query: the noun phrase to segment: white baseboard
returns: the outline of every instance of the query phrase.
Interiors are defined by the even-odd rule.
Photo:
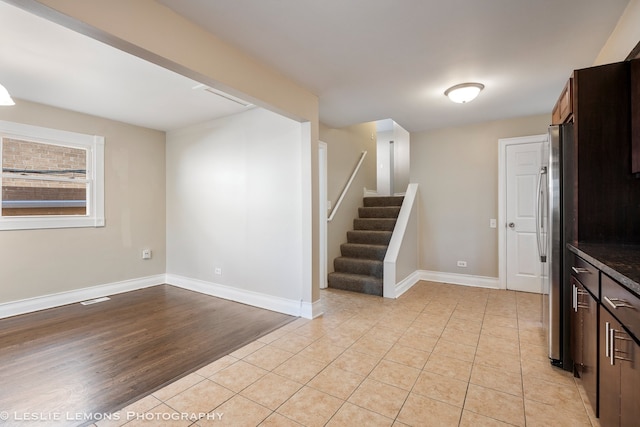
[[[420,276],[419,271],[415,271],[395,285],[395,298],[399,297],[406,292],[417,283],[422,280]]]
[[[13,316],[37,311],[97,298],[121,293],[158,285],[165,283],[167,275],[161,274],[159,275],[151,276],[84,288],[70,291],[47,295],[0,304],[0,319]]]
[[[363,197],[374,197],[379,196],[377,190],[371,190],[364,187],[363,193]]]
[[[318,301],[311,303],[306,302],[302,302],[301,307],[301,312],[300,316],[307,319],[314,319],[322,315],[323,315],[322,306],[320,301]]]
[[[311,319],[323,315],[320,301],[311,303],[277,297],[176,275],[166,274],[151,276],[96,286],[0,304],[0,319],[87,300],[135,290],[158,285],[166,283],[186,289],[270,310],[290,315]],[[421,270],[417,270],[396,284],[396,298],[407,291],[420,280],[448,283],[460,285],[499,289],[499,282],[498,278]]]
[[[416,272],[421,280],[439,282],[460,285],[486,288],[499,289],[499,279],[494,277],[478,276],[454,273],[419,270]]]
[[[197,292],[262,308],[294,316],[299,316],[307,318],[311,318],[319,316],[319,304],[313,303],[306,303],[296,300],[287,299],[218,284],[211,282],[186,277],[172,274],[167,274],[167,283],[179,287]]]

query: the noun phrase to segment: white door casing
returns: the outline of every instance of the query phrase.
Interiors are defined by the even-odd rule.
[[[328,212],[327,187],[327,144],[323,142],[319,142],[319,154],[318,158],[319,162],[319,277],[319,287],[322,289],[328,287],[327,280],[327,216]]]
[[[504,139],[500,139],[499,216],[499,271],[501,288],[538,293],[542,290],[541,270],[536,237],[536,203],[538,179],[543,141],[546,141],[547,135],[536,135],[538,136]]]

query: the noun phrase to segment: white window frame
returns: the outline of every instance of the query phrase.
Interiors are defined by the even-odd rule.
[[[47,144],[77,148],[87,150],[87,215],[44,215],[22,216],[1,216],[0,210],[0,230],[18,230],[93,227],[105,227],[104,202],[104,137],[60,130],[5,121],[0,121],[0,168],[2,164],[2,139],[7,138],[30,141]],[[0,188],[2,188],[2,175],[0,171]]]

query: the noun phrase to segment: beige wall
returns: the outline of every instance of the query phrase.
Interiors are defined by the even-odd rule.
[[[489,227],[489,219],[498,217],[498,139],[546,133],[551,117],[548,114],[483,123],[464,127],[450,128],[411,134],[411,183],[419,183],[419,269],[491,277],[498,277],[498,231]],[[460,268],[455,265],[458,260],[467,260],[468,268]]]
[[[327,226],[327,272],[333,272],[333,260],[340,255],[340,245],[346,242],[346,232],[353,229],[353,220],[358,214],[358,207],[362,206],[363,188],[375,190],[376,186],[376,127],[375,122],[370,122],[339,129],[334,129],[320,124],[320,140],[327,144],[327,196],[331,206],[335,205],[343,189],[354,169],[363,151],[368,151],[359,173],[352,184],[350,190],[333,219]]]
[[[82,133],[105,136],[105,205],[106,227],[94,228],[0,231],[0,303],[13,301],[165,273],[165,136],[163,132],[156,131],[20,100],[16,100],[16,107],[0,108],[0,120],[10,121]],[[153,256],[152,260],[141,260],[142,248],[152,248]]]
[[[10,0],[10,2],[104,42],[202,82],[232,93],[296,119],[315,121],[317,126],[318,108],[317,97],[279,72],[227,43],[154,0],[88,0],[84,1],[68,0]]]
[[[304,302],[310,302],[319,300],[318,247],[318,157],[317,142],[319,138],[318,109],[318,97],[272,68],[232,46],[153,0],[89,0],[85,1],[65,0],[37,0],[10,1],[15,4],[111,45],[211,86],[248,100],[260,106],[303,123],[302,171],[301,182],[304,188],[304,233],[303,237]]]
[[[368,154],[362,166],[361,173],[364,177],[364,184],[369,189],[375,190],[376,186],[376,129],[375,122],[369,122],[338,129],[331,128],[320,123],[320,140],[327,144],[328,181],[327,186],[328,199],[333,203],[337,200],[345,184],[352,172],[362,152],[367,150]]]
[[[625,60],[630,53],[640,41],[640,0],[631,0],[618,22],[616,27],[603,47],[595,61],[594,65],[599,65],[621,61]]]

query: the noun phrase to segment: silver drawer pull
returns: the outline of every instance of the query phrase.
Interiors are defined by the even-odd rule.
[[[627,341],[628,342],[633,342],[633,339],[627,336],[616,335],[614,331],[613,338],[614,342],[612,349],[614,353],[614,359],[625,361],[633,362],[632,355],[628,352],[621,349],[615,348],[615,340]],[[621,333],[625,335],[627,333],[621,332]]]
[[[610,364],[612,366],[614,365],[615,353],[614,349],[615,347],[615,329],[611,328],[610,328],[609,332],[610,332],[609,342],[610,346],[609,352]]]
[[[617,298],[610,298],[606,296],[604,296],[604,300],[614,309],[623,308],[628,308],[635,309],[635,307],[628,302],[628,301]]]
[[[590,272],[587,268],[577,267],[571,267],[573,271],[577,274],[590,274]]]
[[[610,345],[609,340],[610,342],[610,330],[611,330],[609,322],[606,322],[605,327],[605,343],[606,341],[605,348],[605,353],[606,357],[609,357]]]

